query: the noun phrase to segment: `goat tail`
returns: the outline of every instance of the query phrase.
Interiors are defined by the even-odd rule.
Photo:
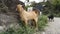
[[[36,9],[33,9],[33,10],[36,14],[40,15],[40,10]]]

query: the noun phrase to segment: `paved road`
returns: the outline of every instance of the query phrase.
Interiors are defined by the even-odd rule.
[[[60,18],[55,17],[54,20],[54,22],[49,22],[48,25],[50,25],[46,28],[45,29],[45,33],[43,34],[60,34]]]

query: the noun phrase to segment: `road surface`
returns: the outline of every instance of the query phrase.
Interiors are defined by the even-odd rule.
[[[43,34],[60,34],[60,18],[55,17],[54,20],[54,22],[50,22],[48,23],[48,27],[45,28],[45,33]]]

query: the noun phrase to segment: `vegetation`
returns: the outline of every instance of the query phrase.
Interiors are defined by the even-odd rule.
[[[39,16],[38,25],[38,27],[40,31],[44,31],[44,29],[47,25],[48,21],[47,20],[47,16],[43,15],[41,16]]]
[[[32,28],[31,30],[31,28],[27,26],[28,27],[23,27],[19,26],[21,27],[17,29],[14,28],[10,28],[6,31],[5,32],[1,32],[0,34],[34,34],[32,33],[37,32]],[[43,31],[45,27],[46,27],[48,22],[47,21],[47,17],[45,16],[39,16],[38,27],[39,31]]]
[[[53,13],[55,17],[56,16],[59,16],[60,18],[60,0],[51,0],[49,1],[48,1],[43,4],[47,5],[44,7],[43,14],[47,14],[45,15]],[[51,2],[50,3],[50,1],[51,1]]]

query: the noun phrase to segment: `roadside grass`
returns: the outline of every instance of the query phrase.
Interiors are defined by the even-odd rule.
[[[24,27],[21,26],[17,29],[13,28],[9,28],[7,31],[3,32],[0,33],[1,34],[34,34],[34,32],[36,32],[33,28],[29,27],[30,26]],[[38,26],[39,31],[43,31],[45,27],[46,27],[48,22],[47,21],[47,17],[44,15],[40,16],[39,15]]]
[[[40,31],[44,31],[44,29],[47,25],[48,22],[47,17],[48,16],[43,15],[41,16],[39,16],[38,23],[39,32]]]

